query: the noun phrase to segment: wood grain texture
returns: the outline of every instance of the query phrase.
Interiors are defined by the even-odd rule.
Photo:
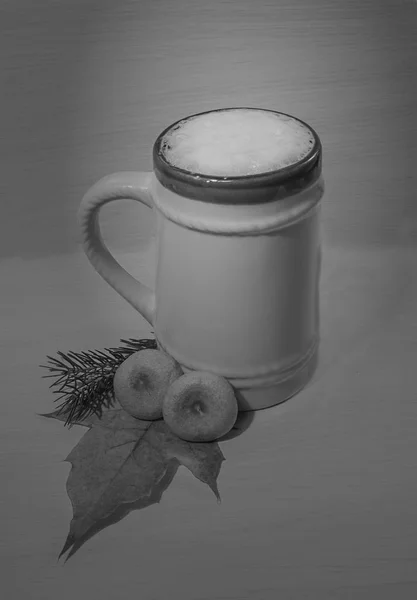
[[[185,600],[414,600],[417,596],[417,406],[416,402],[417,314],[416,92],[417,4],[414,0],[277,0],[153,1],[3,0],[0,7],[0,286],[0,376],[4,398],[0,404],[0,457],[2,533],[0,540],[0,576],[7,600],[98,599]],[[119,170],[151,170],[151,146],[161,130],[180,117],[212,108],[245,105],[277,109],[299,116],[317,129],[324,145],[323,256],[320,365],[312,384],[288,403],[257,413],[247,432],[221,446],[226,457],[219,480],[222,506],[183,468],[159,504],[134,514],[90,540],[64,567],[56,563],[72,514],[65,488],[69,465],[62,461],[84,433],[36,416],[52,408],[52,398],[38,365],[58,350],[83,350],[117,344],[121,337],[152,337],[149,325],[94,272],[79,248],[75,216],[82,194],[100,177]],[[124,200],[102,211],[103,236],[128,270],[152,288],[155,272],[155,232],[151,211]]]
[[[416,238],[415,170],[417,125],[416,110],[416,2],[407,0],[313,0],[295,3],[240,0],[219,2],[153,0],[112,2],[40,2],[35,10],[28,0],[2,2],[0,69],[3,78],[0,110],[2,129],[0,194],[4,200],[0,234],[0,256],[38,256],[73,251],[77,245],[75,211],[82,195],[95,180],[114,170],[151,170],[151,147],[159,132],[175,120],[192,113],[223,106],[245,105],[272,108],[295,114],[315,126],[324,144],[324,165],[327,188],[324,216],[325,234],[332,243],[408,243]],[[145,235],[152,223],[149,213],[125,201],[102,214],[109,241],[134,246],[138,231]]]

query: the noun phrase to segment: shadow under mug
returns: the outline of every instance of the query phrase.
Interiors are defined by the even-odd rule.
[[[97,272],[152,325],[158,347],[172,356],[186,372],[195,370],[211,372],[226,378],[234,387],[240,410],[257,410],[283,402],[301,390],[311,378],[317,366],[319,337],[319,288],[321,253],[319,226],[319,208],[324,189],[321,164],[322,152],[319,137],[311,127],[298,119],[314,135],[314,146],[301,161],[276,171],[240,177],[214,177],[183,170],[168,163],[162,151],[162,137],[185,119],[181,119],[164,130],[153,145],[153,172],[121,172],[104,177],[87,191],[79,207],[78,218],[85,253]],[[154,291],[132,277],[113,257],[102,240],[99,224],[99,212],[102,205],[119,199],[137,200],[154,211],[157,228],[157,268]]]

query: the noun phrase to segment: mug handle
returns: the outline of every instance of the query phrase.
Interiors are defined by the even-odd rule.
[[[97,182],[87,191],[82,200],[77,213],[79,229],[81,233],[83,248],[86,255],[94,268],[102,277],[113,288],[143,316],[150,324],[154,325],[155,303],[155,292],[133,277],[117,262],[108,249],[102,239],[99,222],[99,212],[102,206],[115,200],[124,199],[133,199],[153,209],[154,204],[150,189],[152,176],[152,172],[119,172],[104,177]]]

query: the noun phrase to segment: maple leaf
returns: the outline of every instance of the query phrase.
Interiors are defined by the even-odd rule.
[[[88,427],[88,431],[70,453],[66,459],[72,466],[67,482],[67,492],[73,506],[73,515],[68,536],[59,557],[68,551],[67,560],[89,539],[104,528],[121,520],[132,511],[160,502],[163,493],[172,481],[180,464],[187,467],[194,476],[209,486],[220,503],[217,480],[224,457],[217,442],[203,443],[186,442],[173,434],[163,420],[145,421],[133,418],[117,404],[97,415],[92,414],[76,424]],[[43,416],[63,421],[67,418],[62,412],[56,411]]]

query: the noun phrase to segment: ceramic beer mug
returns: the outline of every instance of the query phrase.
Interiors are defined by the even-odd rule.
[[[264,109],[228,108],[192,115],[171,125],[158,136],[153,148],[153,172],[117,172],[100,180],[84,195],[78,215],[85,253],[97,272],[152,325],[158,347],[173,357],[185,371],[200,370],[224,376],[234,387],[240,410],[257,410],[277,404],[294,395],[308,383],[317,365],[319,334],[319,284],[321,251],[319,227],[319,207],[324,188],[321,170],[322,147],[318,136],[309,125],[289,115]],[[157,228],[157,268],[155,290],[150,289],[127,273],[109,252],[100,234],[99,212],[102,205],[118,199],[135,199],[154,211]]]

